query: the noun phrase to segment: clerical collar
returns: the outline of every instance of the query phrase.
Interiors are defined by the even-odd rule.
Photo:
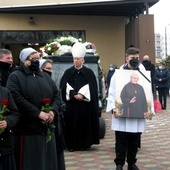
[[[83,66],[82,66],[79,68],[78,68],[75,66],[74,66],[76,70],[78,70],[82,69]]]

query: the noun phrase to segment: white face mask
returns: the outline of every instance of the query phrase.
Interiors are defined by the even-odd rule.
[[[109,68],[110,71],[114,71],[113,70],[112,66],[111,68]]]
[[[164,67],[160,66],[159,65],[159,69],[162,69]]]

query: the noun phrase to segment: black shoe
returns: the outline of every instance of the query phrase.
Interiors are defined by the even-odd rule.
[[[121,165],[117,165],[116,170],[123,170],[123,166]]]
[[[162,110],[166,110],[166,106],[164,106],[166,105],[162,106]]]
[[[134,164],[130,164],[132,165],[128,165],[128,169],[126,170],[139,170],[139,168]]]
[[[163,105],[162,110],[166,110],[166,106],[164,106]]]

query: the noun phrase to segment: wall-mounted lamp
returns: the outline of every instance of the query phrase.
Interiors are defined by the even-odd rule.
[[[31,15],[28,22],[30,24],[35,24],[35,23],[34,19]]]

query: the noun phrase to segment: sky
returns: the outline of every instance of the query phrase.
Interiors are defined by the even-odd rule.
[[[165,26],[169,31],[170,29],[170,0],[159,0],[159,2],[154,5],[150,8],[149,9],[149,14],[154,14],[154,19],[155,29],[155,33],[164,33],[165,31]]]

